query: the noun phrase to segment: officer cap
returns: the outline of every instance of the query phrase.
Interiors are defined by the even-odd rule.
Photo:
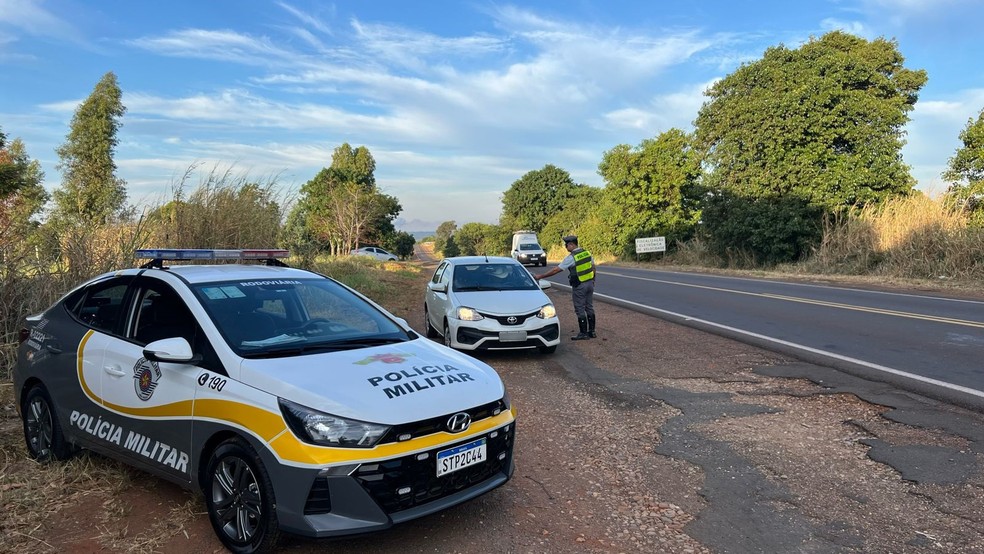
[[[578,244],[578,237],[575,235],[570,235],[563,237],[564,244],[571,243]]]

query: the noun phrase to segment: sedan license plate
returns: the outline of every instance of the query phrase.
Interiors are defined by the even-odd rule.
[[[521,342],[527,340],[527,335],[526,331],[501,331],[499,334],[499,340],[502,342]]]
[[[438,452],[437,455],[437,478],[467,467],[484,462],[486,458],[486,439],[482,438],[460,446]]]

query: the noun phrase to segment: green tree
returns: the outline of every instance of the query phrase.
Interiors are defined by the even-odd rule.
[[[334,149],[331,166],[322,169],[316,176],[301,188],[301,198],[293,211],[305,214],[304,221],[308,234],[321,243],[327,245],[332,255],[346,254],[361,243],[380,243],[387,234],[394,232],[392,220],[403,210],[396,198],[381,193],[377,188],[374,176],[375,162],[369,150],[364,146],[353,148],[346,143]]]
[[[645,140],[635,149],[623,144],[605,153],[598,172],[606,181],[605,195],[620,215],[615,224],[615,239],[626,254],[634,254],[634,239],[647,236],[666,236],[668,244],[690,238],[699,215],[698,205],[699,195],[697,184],[701,174],[700,155],[692,148],[690,136],[678,129],[671,129],[652,139]]]
[[[53,193],[54,205],[53,220],[70,224],[97,225],[106,223],[124,216],[127,194],[124,180],[116,176],[116,165],[113,157],[119,141],[117,134],[126,109],[121,101],[122,93],[114,74],[110,72],[103,76],[89,96],[81,104],[75,112],[65,143],[56,150],[60,160],[57,168],[62,171],[62,186]]]
[[[440,224],[436,230],[434,235],[435,251],[439,251],[443,252],[448,239],[457,229],[456,221],[445,221]]]
[[[386,249],[390,250],[402,259],[406,259],[413,255],[416,242],[415,237],[411,234],[404,231],[395,231],[387,236],[382,243]]]
[[[462,255],[505,255],[508,249],[511,233],[498,225],[473,222],[465,224],[454,233],[455,240]]]
[[[580,236],[584,234],[586,224],[600,208],[604,198],[604,190],[596,187],[582,186],[576,189],[574,195],[568,200],[563,209],[553,215],[539,234],[539,239],[543,248],[548,251],[553,247],[563,246],[562,238],[567,235],[574,234]],[[592,253],[600,252],[597,237],[592,237]]]
[[[767,49],[762,59],[743,66],[712,86],[695,122],[697,141],[710,172],[703,179],[710,195],[726,193],[746,200],[795,198],[773,213],[775,228],[781,228],[791,206],[818,207],[829,213],[879,203],[891,197],[912,193],[914,181],[900,155],[904,140],[904,127],[927,78],[925,71],[905,69],[896,42],[880,39],[870,41],[835,30],[794,50],[779,46]],[[713,233],[715,223],[706,212],[703,219]],[[776,241],[797,241],[795,237],[775,236]],[[739,244],[722,244],[726,248],[743,246]]]
[[[575,185],[568,172],[555,166],[548,164],[541,169],[528,172],[510,186],[503,195],[503,213],[499,223],[512,230],[527,229],[541,231],[551,216],[562,209],[566,202],[574,193]]]
[[[984,228],[984,109],[982,109],[976,120],[969,119],[966,126],[959,135],[962,145],[949,160],[947,169],[942,177],[951,183],[947,193],[947,200],[955,205],[959,206],[969,214],[973,225]]]
[[[446,257],[453,257],[461,255],[461,252],[455,240],[454,235],[450,235],[447,239],[442,250],[443,255]]]
[[[26,252],[33,241],[38,224],[33,218],[39,213],[49,198],[42,184],[44,177],[39,161],[30,159],[21,139],[15,139],[8,144],[6,136],[0,128],[0,267],[0,274],[5,269],[11,269],[13,261]]]

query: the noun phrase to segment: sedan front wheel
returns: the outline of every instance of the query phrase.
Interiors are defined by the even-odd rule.
[[[232,552],[249,554],[273,550],[279,539],[280,531],[275,510],[275,502],[272,484],[262,462],[251,447],[243,440],[237,437],[224,442],[216,448],[209,460],[203,489],[209,518],[215,532],[223,544]]]
[[[444,327],[444,342],[445,346],[449,348],[453,348],[452,344],[452,340],[451,331],[448,323],[446,321]]]

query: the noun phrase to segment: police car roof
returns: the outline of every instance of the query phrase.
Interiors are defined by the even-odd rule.
[[[173,265],[164,270],[147,270],[151,271],[167,271],[180,276],[191,283],[198,283],[235,280],[278,279],[308,279],[317,277],[315,273],[295,268],[247,264],[217,264],[213,265]]]

